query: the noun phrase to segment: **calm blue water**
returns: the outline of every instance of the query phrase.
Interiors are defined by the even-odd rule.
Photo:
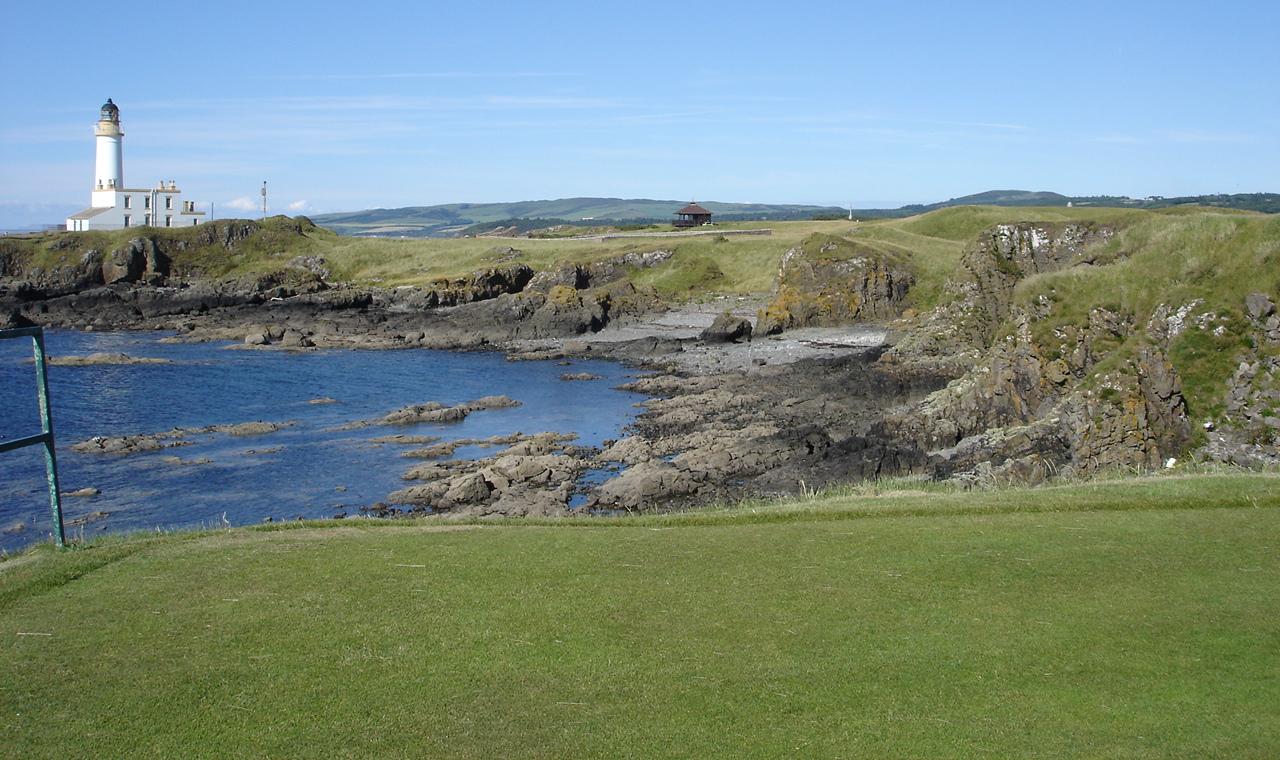
[[[508,362],[497,353],[455,353],[423,350],[381,351],[326,350],[310,353],[227,350],[224,344],[162,344],[160,333],[85,333],[50,331],[45,338],[50,355],[81,355],[104,351],[170,359],[174,364],[49,368],[62,491],[91,487],[101,489],[97,497],[63,499],[66,522],[97,510],[111,513],[107,519],[67,530],[70,538],[114,531],[211,525],[255,523],[267,518],[326,517],[376,502],[406,484],[399,476],[419,461],[401,458],[405,445],[371,443],[370,438],[398,433],[459,438],[551,431],[576,433],[584,446],[617,437],[634,416],[639,396],[613,389],[633,376],[626,368],[607,362],[575,361],[571,368],[551,362]],[[41,447],[31,447],[0,455],[0,549],[12,550],[49,537],[50,521]],[[296,426],[263,436],[238,437],[216,434],[193,436],[192,445],[126,456],[75,453],[69,446],[96,435],[120,435],[259,420],[296,422]],[[0,439],[12,439],[40,432],[30,339],[0,341]],[[450,404],[501,393],[523,402],[519,408],[473,412],[463,423],[334,430],[347,423],[377,417],[405,405],[433,401]],[[601,381],[559,381],[561,373],[582,371],[602,376]],[[165,456],[213,460],[205,465],[175,465],[162,461]],[[340,403],[313,406],[308,400],[328,396]]]

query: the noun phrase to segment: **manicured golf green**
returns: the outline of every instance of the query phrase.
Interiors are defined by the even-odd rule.
[[[664,517],[540,525],[345,524],[118,539],[60,553],[47,548],[0,562],[0,754],[9,757],[1192,757],[1280,757],[1280,478],[1266,474],[1144,479],[989,493],[886,492]]]

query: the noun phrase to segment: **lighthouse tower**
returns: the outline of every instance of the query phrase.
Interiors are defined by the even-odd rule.
[[[195,202],[181,200],[181,192],[174,181],[161,181],[151,188],[126,188],[123,179],[123,133],[120,123],[119,109],[110,98],[100,108],[100,117],[95,126],[96,151],[95,174],[90,207],[67,218],[66,230],[81,231],[125,228],[135,226],[172,227],[197,225],[203,221],[204,214],[196,209]]]
[[[113,191],[124,188],[123,175],[123,132],[120,124],[119,109],[109,97],[106,103],[100,109],[100,118],[95,127],[96,145],[96,152],[94,192],[103,191]],[[112,204],[98,204],[95,197],[95,206]]]

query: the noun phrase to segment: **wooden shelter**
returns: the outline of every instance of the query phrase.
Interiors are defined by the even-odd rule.
[[[673,226],[678,227],[695,227],[710,224],[712,215],[710,211],[692,201],[690,204],[676,212],[677,219],[673,222]]]

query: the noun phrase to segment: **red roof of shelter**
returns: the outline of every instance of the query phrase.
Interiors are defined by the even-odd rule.
[[[695,203],[691,203],[677,212],[675,213],[679,214],[702,215],[711,215],[710,211]]]

